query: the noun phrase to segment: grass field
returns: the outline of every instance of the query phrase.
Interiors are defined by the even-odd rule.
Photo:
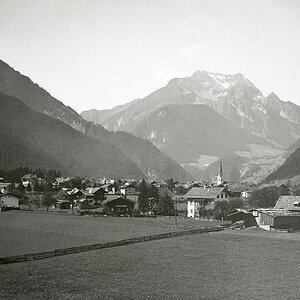
[[[186,236],[88,252],[39,261],[0,266],[1,287],[0,292],[0,299],[146,299],[299,299],[300,291],[299,283],[300,273],[300,234],[289,234],[268,232],[255,229],[248,229],[241,231],[226,230],[222,232]],[[148,228],[143,230],[161,230],[169,227],[160,225],[161,220],[153,220],[137,219],[141,226]],[[115,222],[125,229],[130,227],[130,218],[106,219],[108,223]]]
[[[3,241],[0,250],[0,257],[5,256],[29,253],[83,245],[97,243],[119,240],[134,237],[173,231],[177,230],[175,226],[175,220],[166,218],[135,218],[101,217],[81,216],[60,214],[56,213],[14,211],[0,213],[0,241]],[[179,222],[181,229],[198,226],[210,226],[222,223],[220,222],[198,221],[191,219],[180,219]]]

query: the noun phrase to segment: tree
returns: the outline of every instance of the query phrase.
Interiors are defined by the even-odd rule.
[[[266,187],[252,192],[249,201],[249,205],[255,208],[270,208],[274,207],[279,197],[279,195],[278,191],[276,187]]]
[[[138,196],[138,204],[139,210],[143,213],[145,213],[149,211],[148,202],[148,188],[146,183],[144,179],[143,179],[138,188],[139,195]]]
[[[86,187],[84,182],[82,178],[78,177],[74,177],[76,178],[71,178],[67,183],[66,187],[71,188],[85,189]]]
[[[171,176],[171,178],[166,180],[167,186],[170,191],[173,191],[175,187],[175,184],[173,179]]]
[[[45,193],[44,194],[42,200],[42,205],[46,207],[46,211],[48,212],[51,205],[53,205],[55,202],[55,200],[52,193],[51,192],[47,192]]]
[[[160,197],[159,194],[158,188],[154,185],[150,185],[150,187],[148,189],[148,211],[155,214],[157,210],[157,205]]]
[[[181,195],[182,195],[186,194],[188,190],[184,187],[181,185],[177,185],[179,186],[175,187],[175,190],[176,194]]]
[[[18,190],[20,193],[24,193],[25,192],[25,188],[21,179],[18,184]]]
[[[32,190],[31,184],[29,182],[26,188],[26,191],[29,192],[33,191]]]
[[[227,201],[225,200],[223,200],[216,202],[216,204],[213,210],[213,214],[216,219],[225,220],[227,219],[227,215],[231,213],[235,208],[242,208],[244,205],[243,201],[241,199],[237,198],[233,198]]]
[[[6,188],[7,192],[11,193],[15,192],[16,188],[15,184],[13,183],[9,184]]]
[[[167,196],[163,197],[160,197],[158,201],[157,209],[157,213],[160,215],[168,215],[166,216],[174,215],[174,204],[171,197]]]

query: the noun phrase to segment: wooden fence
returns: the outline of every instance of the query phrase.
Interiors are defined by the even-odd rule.
[[[136,237],[122,240],[96,244],[59,249],[52,251],[34,253],[21,255],[13,256],[0,257],[0,264],[6,264],[23,262],[44,259],[60,256],[101,249],[122,246],[130,244],[144,242],[154,240],[169,238],[179,236],[199,233],[203,233],[214,232],[222,230],[222,227],[210,227],[208,228],[201,228],[189,230],[170,232],[153,235],[144,236],[140,237]]]

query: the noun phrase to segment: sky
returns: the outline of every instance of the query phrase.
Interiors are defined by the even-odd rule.
[[[300,0],[157,0],[108,0],[104,1],[88,0],[0,0],[0,58],[44,88],[53,96],[79,112],[90,109],[106,109],[146,96],[157,89],[166,85],[172,78],[190,76],[194,71],[201,70],[229,74],[241,73],[248,78],[266,95],[273,91],[283,100],[300,104]]]

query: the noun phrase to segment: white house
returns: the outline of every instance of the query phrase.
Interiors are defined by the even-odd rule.
[[[120,187],[120,193],[127,196],[128,195],[135,195],[137,194],[136,187],[134,184],[124,184],[124,185]]]
[[[6,194],[0,194],[0,206],[1,210],[3,210],[15,208],[19,208],[19,198],[16,196],[8,193]]]
[[[217,201],[225,200],[229,200],[229,195],[227,190],[226,187],[194,187],[188,192],[184,195],[187,201],[187,216],[190,217],[198,217],[199,215],[199,208],[202,207],[206,207],[206,209],[208,205],[212,205]]]

